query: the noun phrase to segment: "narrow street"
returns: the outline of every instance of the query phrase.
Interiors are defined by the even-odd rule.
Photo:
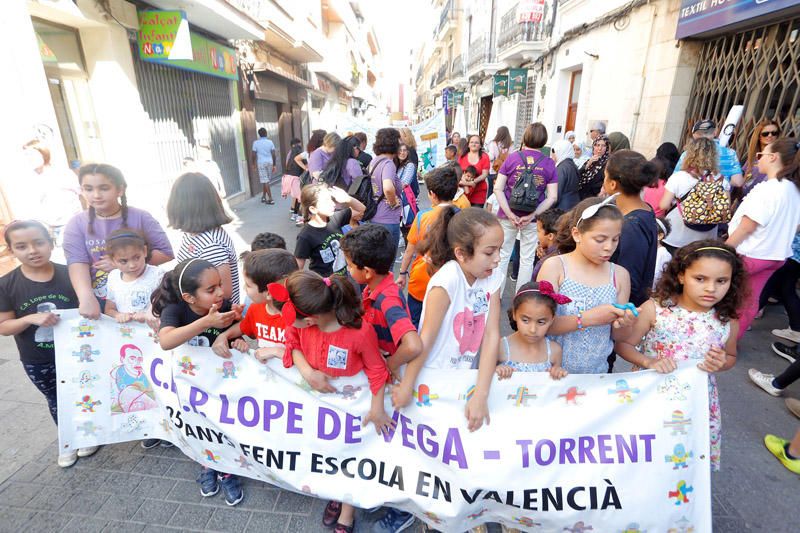
[[[195,478],[198,467],[176,448],[143,449],[135,442],[106,446],[93,457],[79,460],[73,468],[61,469],[56,465],[57,437],[41,395],[28,382],[17,359],[16,350],[10,338],[1,338],[0,375],[0,423],[9,430],[0,434],[0,531],[126,532],[151,531],[192,531],[303,532],[326,531],[319,522],[325,502],[249,480],[244,482],[245,500],[234,509],[227,507],[222,498],[201,498]],[[774,339],[768,331],[784,324],[786,319],[780,306],[770,306],[766,318],[756,322],[753,332],[744,339],[737,366],[718,377],[723,417],[722,471],[711,476],[715,533],[780,532],[793,531],[786,519],[796,513],[796,478],[769,454],[761,441],[765,433],[791,435],[799,423],[786,409],[782,399],[770,397],[747,380],[747,369],[753,366],[765,372],[779,373],[787,363],[773,354],[768,347]],[[289,217],[287,202],[278,198],[275,206],[264,206],[255,197],[235,208],[237,218],[228,229],[239,237],[237,243],[248,243],[258,232],[271,231],[284,235],[291,250],[297,230]],[[370,522],[381,515],[358,517],[356,531],[369,531]],[[800,387],[795,383],[786,393],[800,397]]]

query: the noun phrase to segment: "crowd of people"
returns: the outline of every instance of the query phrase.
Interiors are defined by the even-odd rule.
[[[330,379],[365,372],[373,398],[364,420],[382,434],[394,424],[384,408],[388,400],[396,410],[409,405],[421,369],[477,369],[476,385],[465,411],[468,429],[477,432],[490,417],[487,398],[495,375],[504,380],[516,372],[547,372],[555,381],[569,374],[610,373],[618,356],[636,368],[671,373],[680,362],[693,361],[709,375],[711,468],[720,466],[721,416],[715,376],[736,363],[737,343],[772,298],[784,304],[790,327],[772,332],[781,339],[800,343],[800,300],[795,289],[800,272],[800,143],[781,135],[776,121],[759,122],[742,167],[737,154],[714,137],[716,125],[707,119],[696,123],[682,153],[671,143],[662,144],[652,160],[633,150],[622,132],[605,133],[605,123],[594,124],[586,145],[576,144],[574,131],[551,143],[544,124],[530,124],[516,143],[505,126],[486,144],[479,135],[451,134],[444,164],[421,175],[414,136],[410,129],[380,128],[368,154],[366,136],[314,130],[305,148],[295,138],[284,162],[281,195],[291,198],[291,219],[301,228],[291,254],[283,235],[260,233],[240,260],[224,227],[231,219],[218,188],[203,172],[189,171],[174,181],[165,210],[169,225],[182,233],[177,255],[156,217],[127,203],[127,184],[121,171],[110,164],[88,164],[77,169],[76,187],[64,186],[53,192],[51,218],[16,220],[6,226],[3,237],[20,266],[0,279],[0,334],[14,336],[26,374],[45,397],[57,423],[56,378],[52,328],[58,321],[57,309],[76,308],[89,320],[105,314],[121,323],[135,321],[152,326],[164,350],[188,343],[209,347],[221,358],[257,345],[251,354],[262,363],[273,357],[297,369],[312,388],[323,393],[335,391]],[[778,342],[772,348],[792,364],[778,377],[750,369],[752,382],[775,397],[800,376],[799,348]],[[227,505],[237,505],[245,496],[237,476],[197,466],[201,495],[209,498],[222,489]],[[263,131],[251,150],[263,187],[262,202],[273,204],[270,183],[276,169],[276,150]],[[800,430],[790,442],[768,434],[765,445],[790,470],[800,475]],[[353,531],[353,506],[330,500],[321,521],[339,533]],[[375,526],[377,531],[400,531],[413,523],[413,515],[390,508]],[[507,314],[513,334],[501,336],[502,298],[507,278],[514,283]],[[67,467],[98,450],[94,447],[59,454],[58,465]],[[146,448],[171,444],[150,438],[141,444]],[[800,401],[789,399],[786,405],[800,417]],[[431,207],[421,209],[421,181]],[[122,384],[136,381],[137,375],[119,375]],[[121,391],[115,404],[132,401]],[[178,263],[166,272],[161,266],[175,259]],[[64,265],[53,252],[63,248]],[[394,273],[401,241],[404,248]],[[41,154],[40,145],[25,146]]]

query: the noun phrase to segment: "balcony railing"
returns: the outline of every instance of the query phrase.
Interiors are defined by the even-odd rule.
[[[497,50],[502,51],[520,42],[533,42],[542,41],[549,37],[549,25],[544,22],[547,20],[547,4],[545,4],[545,11],[541,22],[525,22],[521,23],[517,21],[517,4],[505,13],[501,19],[497,43]]]
[[[440,16],[440,21],[434,33],[434,38],[439,34],[448,21],[453,15],[453,0],[448,0],[443,7]]]
[[[451,76],[454,78],[459,78],[465,74],[464,58],[461,54],[452,61]]]
[[[489,49],[487,40],[484,36],[478,39],[469,43],[469,59],[467,65],[467,70],[471,70],[481,64],[491,62],[492,58],[492,50]]]
[[[448,65],[447,63],[443,63],[439,68],[437,71],[436,78],[436,83],[438,84],[444,81],[447,76]]]

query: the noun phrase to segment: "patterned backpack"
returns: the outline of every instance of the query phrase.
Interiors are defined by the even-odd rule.
[[[724,178],[719,174],[713,174],[707,172],[701,176],[693,175],[699,181],[678,201],[678,209],[687,228],[697,231],[708,231],[720,224],[728,223],[730,219],[730,198],[725,186]]]

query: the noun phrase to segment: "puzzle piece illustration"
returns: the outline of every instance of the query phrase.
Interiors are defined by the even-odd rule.
[[[530,390],[526,387],[522,386],[518,387],[515,393],[507,395],[507,400],[513,400],[516,407],[522,406],[527,408],[528,404],[528,400],[532,400],[537,398],[536,394],[528,391]]]
[[[640,389],[630,387],[625,379],[616,380],[615,389],[608,389],[608,394],[617,394],[618,403],[622,404],[627,403],[633,403],[634,399],[632,395],[640,393]]]
[[[96,432],[101,430],[104,428],[101,426],[97,426],[91,421],[86,421],[75,429],[84,433],[84,436],[91,436],[89,435],[95,436]]]
[[[95,412],[94,408],[102,403],[100,400],[92,400],[91,395],[85,395],[80,400],[75,402],[75,405],[81,409],[81,412],[89,412],[93,413]]]
[[[196,376],[195,372],[199,367],[199,365],[195,365],[192,361],[190,357],[186,356],[183,356],[178,364],[181,369],[181,373],[192,376]]]
[[[691,387],[687,382],[681,382],[676,376],[670,375],[665,377],[663,382],[657,386],[657,392],[660,394],[665,394],[668,400],[674,400],[683,401],[687,399],[687,394]]]
[[[684,480],[680,480],[676,486],[676,491],[668,491],[668,498],[675,498],[675,505],[678,506],[689,503],[688,493],[693,492],[693,487],[688,485]]]
[[[221,373],[224,380],[229,378],[234,379],[238,379],[236,374],[237,368],[232,361],[228,360],[223,362],[222,367],[217,369],[217,373]]]
[[[77,351],[73,351],[72,354],[75,357],[79,357],[79,362],[95,362],[92,358],[93,355],[96,356],[100,354],[100,350],[93,350],[90,344],[82,344]]]
[[[88,370],[82,370],[77,378],[72,378],[71,382],[79,384],[79,388],[84,389],[84,388],[88,389],[93,387],[94,382],[100,378],[97,374],[93,374]]]
[[[81,319],[77,326],[70,329],[73,331],[78,333],[78,338],[94,337],[93,330],[97,328],[91,324],[87,319]]]
[[[420,384],[417,389],[418,390],[413,392],[413,396],[417,398],[416,405],[421,407],[425,406],[429,407],[432,406],[431,400],[439,399],[439,394],[432,394],[428,385],[424,384]]]
[[[681,435],[687,435],[687,426],[691,425],[691,418],[685,418],[683,411],[675,410],[672,414],[672,419],[663,422],[663,428],[672,428],[671,434],[672,436]]]
[[[676,444],[671,455],[665,455],[665,462],[673,464],[673,470],[677,470],[680,468],[688,468],[688,460],[693,457],[693,452],[689,451],[687,452],[683,444]]]
[[[573,386],[568,388],[566,392],[557,396],[560,398],[564,397],[566,404],[578,405],[577,400],[578,396],[586,396],[586,391],[580,391],[577,387]]]

